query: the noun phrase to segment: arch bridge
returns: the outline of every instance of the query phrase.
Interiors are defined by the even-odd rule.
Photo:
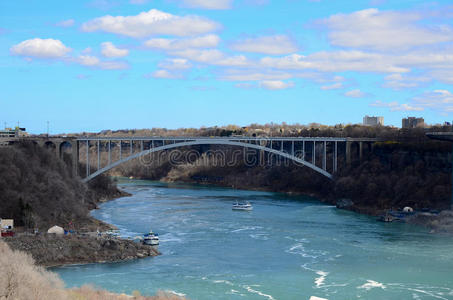
[[[345,156],[346,163],[350,163],[354,153],[361,159],[365,149],[370,150],[378,139],[372,138],[313,137],[245,137],[241,136],[233,137],[56,137],[36,137],[0,139],[0,144],[13,143],[18,140],[30,140],[37,144],[54,150],[57,157],[61,158],[64,152],[70,152],[72,156],[72,166],[74,175],[80,175],[78,168],[80,162],[85,163],[85,169],[83,181],[87,182],[99,175],[108,171],[128,161],[154,153],[184,147],[200,145],[217,145],[234,146],[249,149],[290,160],[302,166],[306,166],[328,178],[332,178],[334,173],[338,170],[338,163],[339,151]],[[107,154],[107,159],[101,160],[101,153]],[[115,151],[116,161],[112,158]]]
[[[84,160],[86,167],[86,172],[84,181],[88,181],[103,173],[128,161],[157,152],[183,147],[201,145],[221,145],[241,147],[256,150],[287,159],[312,169],[330,179],[338,168],[338,149],[343,145],[347,163],[351,162],[352,152],[352,147],[356,146],[360,158],[362,157],[364,148],[367,144],[370,148],[378,139],[363,139],[328,137],[272,137],[268,138],[240,137],[107,137],[85,137],[77,139],[77,143],[85,146]],[[102,166],[100,156],[102,151],[107,152],[108,156],[107,162]],[[119,154],[118,160],[112,161],[112,150],[115,146]],[[97,171],[91,172],[91,163],[94,159],[89,155],[95,155],[94,162]],[[95,153],[89,149],[95,147]]]

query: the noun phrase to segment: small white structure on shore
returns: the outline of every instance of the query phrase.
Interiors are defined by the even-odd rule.
[[[404,207],[403,210],[403,212],[408,213],[409,213],[413,212],[413,208],[409,207]]]
[[[0,229],[10,229],[10,230],[14,229],[14,220],[12,219],[4,219],[0,218]]]
[[[55,225],[55,226],[52,227],[48,229],[47,233],[52,234],[60,235],[64,235],[64,229],[61,227]]]

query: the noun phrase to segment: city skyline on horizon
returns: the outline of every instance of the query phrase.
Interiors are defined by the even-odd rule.
[[[168,130],[191,129],[200,130],[198,129],[226,128],[229,126],[236,126],[242,128],[246,128],[254,125],[263,126],[271,125],[272,126],[303,126],[308,127],[312,126],[316,127],[316,125],[333,127],[338,125],[345,126],[352,126],[356,125],[376,127],[377,126],[399,128],[403,128],[404,120],[411,119],[420,119],[416,116],[407,116],[402,118],[399,125],[385,124],[385,118],[381,116],[373,116],[365,115],[360,123],[351,123],[325,124],[314,122],[306,124],[298,123],[289,123],[285,122],[277,123],[271,122],[260,124],[262,123],[240,124],[228,124],[207,126],[191,127],[179,127],[175,128],[163,127],[131,128],[102,129],[97,131],[69,132],[59,132],[57,128],[52,130],[49,123],[49,132],[29,132],[25,126],[19,122],[14,126],[9,126],[4,122],[4,129],[24,128],[26,132],[35,135],[40,135],[47,134],[54,135],[69,134],[92,133],[99,133],[106,131],[136,130],[143,130],[164,129]],[[365,117],[374,118],[383,118],[384,124],[382,125],[375,125],[365,124]],[[442,123],[428,123],[423,120],[425,129],[434,126],[451,126],[453,121],[445,121]]]
[[[46,133],[49,120],[51,133],[97,132],[104,130],[159,128],[173,129],[274,123],[301,124],[361,124],[364,116],[383,116],[385,125],[401,126],[401,119],[408,116],[423,117],[427,124],[441,124],[453,118],[453,20],[453,6],[446,0],[427,3],[420,0],[363,0],[338,3],[322,0],[285,1],[253,0],[90,0],[60,4],[57,0],[0,2],[0,66],[2,73],[0,100],[2,107],[0,122],[12,128],[18,121],[32,133]]]

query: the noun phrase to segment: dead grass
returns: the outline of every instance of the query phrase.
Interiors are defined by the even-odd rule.
[[[129,300],[133,299],[140,300],[183,300],[187,299],[176,295],[163,292],[159,292],[154,296],[141,296],[138,291],[133,291],[133,296],[122,294],[115,294],[102,290],[98,290],[89,286],[84,286],[74,289],[64,289],[64,284],[57,274],[48,271],[42,267],[35,265],[32,257],[24,252],[11,250],[7,244],[0,240],[0,269],[1,273],[0,280],[0,300],[14,299],[15,300],[40,300],[44,299],[49,300]]]

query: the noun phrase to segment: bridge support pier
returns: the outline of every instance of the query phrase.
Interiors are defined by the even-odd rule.
[[[359,142],[359,159],[361,163],[363,159],[363,142]]]
[[[346,141],[346,164],[349,165],[351,164],[351,148],[352,142],[348,141]]]
[[[63,143],[57,143],[59,144],[55,144],[55,150],[57,158],[60,159],[62,158],[62,154],[60,150],[61,148],[61,144]]]
[[[312,160],[312,164],[316,166],[316,141],[313,141],[313,145]]]
[[[75,178],[78,174],[79,155],[79,142],[77,141],[73,141],[72,148],[72,168],[73,175]]]
[[[337,141],[336,141],[334,142],[333,143],[333,151],[332,166],[333,164],[332,168],[334,174],[335,173],[337,172],[337,157],[338,153],[337,146]]]

